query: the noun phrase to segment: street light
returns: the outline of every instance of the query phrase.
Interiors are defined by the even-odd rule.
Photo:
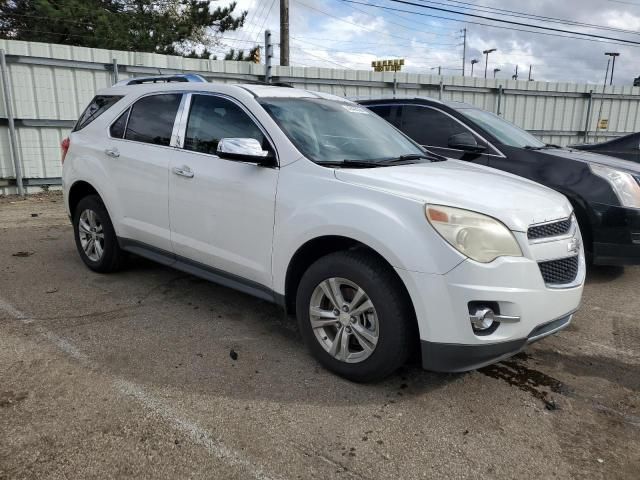
[[[483,53],[484,54],[486,58],[485,65],[485,73],[484,77],[486,80],[487,76],[487,72],[488,58],[489,54],[496,51],[497,49],[495,48],[491,48],[493,49],[484,50]]]
[[[441,76],[441,66],[437,66],[439,67],[431,67],[430,70],[434,70],[437,69],[438,71],[438,76]]]
[[[497,72],[501,71],[502,70],[498,68],[494,68],[493,73],[493,77],[495,80]]]
[[[476,64],[480,62],[476,59],[472,59],[471,62],[471,77],[473,77],[473,74],[474,66]]]
[[[615,65],[616,57],[620,56],[620,53],[616,52],[609,52],[605,53],[606,56],[613,57],[611,73],[610,81],[610,85],[612,85],[614,71]],[[605,86],[606,84],[606,76],[605,78]],[[607,65],[607,69],[608,71],[608,67]]]

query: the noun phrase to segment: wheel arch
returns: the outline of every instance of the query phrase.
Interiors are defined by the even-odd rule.
[[[310,265],[319,259],[331,253],[348,250],[358,250],[367,252],[381,260],[393,274],[413,312],[415,324],[417,329],[417,318],[414,304],[406,286],[389,261],[375,249],[360,241],[350,237],[339,235],[324,235],[308,240],[298,248],[292,257],[287,267],[285,278],[284,306],[287,313],[295,315],[296,295],[301,278]]]

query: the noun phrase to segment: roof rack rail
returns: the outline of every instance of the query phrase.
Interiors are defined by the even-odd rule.
[[[208,82],[205,78],[197,74],[172,74],[170,75],[165,75],[142,77],[132,78],[120,81],[115,85],[117,86],[136,85],[150,83],[165,83],[184,82],[199,83]]]

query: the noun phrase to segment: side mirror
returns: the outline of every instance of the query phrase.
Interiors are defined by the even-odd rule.
[[[486,146],[479,144],[476,139],[471,133],[467,132],[463,132],[458,134],[452,135],[448,140],[448,147],[469,152],[479,153],[485,150]]]
[[[218,144],[216,154],[221,158],[237,160],[249,162],[264,166],[271,166],[275,165],[274,159],[270,152],[263,150],[259,141],[252,138],[222,138]]]

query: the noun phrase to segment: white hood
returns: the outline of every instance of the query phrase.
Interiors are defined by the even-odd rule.
[[[495,218],[501,221],[512,230],[526,232],[529,225],[568,217],[572,211],[571,205],[563,195],[531,181],[503,172],[491,168],[479,166],[456,160],[447,161],[362,169],[335,169],[336,179],[349,183],[367,186],[429,203],[446,205],[478,212]]]

